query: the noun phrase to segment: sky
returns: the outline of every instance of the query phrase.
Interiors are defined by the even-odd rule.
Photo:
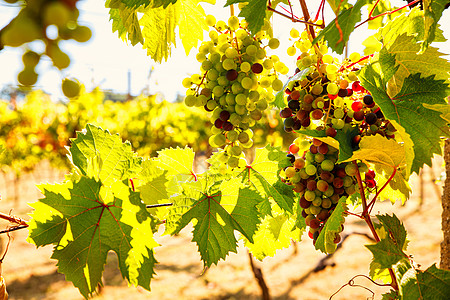
[[[174,101],[178,93],[182,95],[185,91],[181,84],[182,79],[199,71],[200,64],[195,59],[196,50],[192,49],[190,55],[186,57],[186,53],[182,46],[181,42],[177,42],[178,48],[172,50],[172,56],[168,61],[160,64],[155,62],[146,54],[146,50],[139,44],[134,47],[118,38],[117,33],[113,33],[108,13],[103,1],[79,1],[80,16],[79,23],[90,27],[93,32],[93,36],[89,42],[81,44],[73,41],[65,41],[62,47],[72,59],[71,66],[61,72],[53,67],[49,59],[42,60],[36,69],[40,76],[36,87],[52,94],[55,99],[63,98],[60,86],[63,77],[74,77],[79,79],[86,87],[88,91],[97,86],[120,93],[128,93],[128,72],[131,72],[131,95],[137,95],[145,91],[151,94],[159,93],[167,100]],[[17,85],[17,75],[22,69],[21,56],[23,49],[7,47],[0,54],[0,89],[5,85],[10,84]],[[281,40],[280,48],[270,53],[279,56],[288,67],[294,66],[294,59],[286,54],[290,29],[294,27],[301,31],[305,26],[298,23],[294,24],[284,18],[275,15],[273,19],[274,27],[274,36]],[[356,51],[362,53],[363,49],[361,43],[367,34],[367,26],[362,26],[351,35],[349,53]],[[0,0],[0,28],[7,24],[17,13],[19,8],[7,4]],[[217,19],[227,20],[229,16],[229,8],[224,8],[219,4],[226,2],[218,0],[215,6],[207,4],[202,5],[207,13],[215,15]],[[450,28],[450,8],[444,14],[440,22],[442,28]],[[312,15],[316,15],[318,1],[306,0]],[[450,42],[437,44],[445,54],[450,54]],[[34,42],[32,50],[43,50],[45,45],[41,42]],[[327,9],[325,19],[330,22],[332,13]],[[446,38],[450,40],[450,31],[446,29]],[[405,1],[396,1],[398,5],[406,5]],[[294,7],[294,11],[300,12],[299,8]],[[295,70],[291,67],[290,74]]]

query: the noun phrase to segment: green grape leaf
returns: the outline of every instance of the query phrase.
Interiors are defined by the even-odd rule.
[[[260,221],[256,207],[257,204],[262,201],[261,196],[255,191],[247,187],[240,186],[239,181],[236,179],[217,184],[213,186],[206,192],[197,192],[197,196],[191,207],[184,213],[179,221],[175,234],[186,226],[194,219],[196,219],[193,232],[193,240],[197,243],[200,254],[205,266],[208,267],[216,263],[221,259],[225,259],[229,252],[236,252],[237,246],[237,241],[234,235],[234,229],[240,232],[248,239],[253,242],[253,236]]]
[[[338,15],[339,11],[341,11],[344,7],[345,9],[347,2],[348,4],[348,0],[327,0],[328,3],[332,9],[335,14]],[[338,12],[338,8],[339,6],[339,10]]]
[[[423,53],[419,54],[420,45],[414,42],[414,37],[404,34],[399,36],[398,36],[392,44],[382,49],[380,53],[380,63],[383,68],[398,68],[388,83],[389,90],[388,91],[389,95],[394,95],[399,92],[405,79],[412,74],[420,73],[422,77],[427,77],[433,75],[435,80],[444,80],[449,82],[450,74],[450,62],[443,58],[443,54],[439,52],[437,48],[429,46]]]
[[[360,134],[357,126],[355,126],[350,128],[346,127],[342,129],[335,130],[338,132],[334,138],[327,136],[325,130],[317,131],[319,130],[300,130],[296,132],[309,136],[316,138],[329,145],[335,148],[339,149],[339,154],[337,163],[339,163],[349,159],[353,155],[353,151],[357,149],[353,146],[352,142],[352,138]]]
[[[151,4],[149,3],[154,2],[151,0],[121,0],[117,1],[120,2],[127,6],[127,7],[132,8],[136,8],[142,6],[147,6]],[[112,0],[113,3],[116,0]]]
[[[80,170],[83,175],[100,179],[104,185],[110,185],[118,181],[131,178],[140,170],[142,159],[133,152],[129,142],[123,143],[119,135],[111,135],[108,131],[92,125],[88,124],[83,132],[78,132],[77,137],[71,140],[72,144],[69,150],[70,154],[69,158],[73,164]]]
[[[391,181],[379,195],[382,199],[390,199],[393,203],[397,199],[401,200],[403,204],[408,199],[411,192],[411,189],[407,181],[409,177],[410,172],[408,168],[411,164],[412,160],[408,163],[405,148],[405,144],[401,144],[392,139],[388,139],[380,135],[373,136],[363,136],[359,144],[359,150],[354,151],[351,158],[345,161],[361,160],[367,163],[374,165],[377,175],[382,175],[375,178],[379,187],[381,187],[389,180]]]
[[[407,244],[406,235],[406,231],[403,225],[394,214],[392,217],[388,215],[376,215],[382,226],[378,232],[381,232],[380,237],[380,241],[373,245],[365,245],[373,253],[373,262],[378,264],[380,269],[385,269],[390,268],[394,265],[403,260],[409,260],[408,256],[402,250],[406,250]]]
[[[106,7],[110,7],[110,20],[112,20],[112,31],[116,32],[117,30],[119,38],[124,39],[122,40],[128,39],[133,46],[139,43],[143,43],[143,38],[139,22],[137,15],[137,11],[133,8],[125,6],[121,1],[111,1],[111,3],[106,2]]]
[[[423,105],[425,108],[433,110],[441,113],[441,117],[449,123],[450,123],[450,106],[447,104],[436,104],[432,105],[425,103]]]
[[[434,264],[424,271],[417,270],[416,276],[412,276],[406,280],[402,281],[401,291],[402,299],[421,299],[446,300],[450,294],[450,271],[437,268],[435,264]]]
[[[299,229],[292,230],[296,223],[295,219],[285,214],[279,206],[273,203],[271,210],[273,215],[266,215],[262,221],[258,229],[254,235],[253,242],[246,240],[245,245],[257,260],[262,260],[268,256],[273,257],[277,250],[289,247],[292,239],[299,240],[301,232]]]
[[[254,0],[250,1],[244,0],[227,0],[225,6],[227,6],[238,3],[247,3],[241,10],[238,17],[244,17],[248,24],[248,28],[253,35],[260,31],[264,24],[264,20],[266,16],[267,0]]]
[[[441,148],[439,142],[441,136],[449,136],[448,128],[446,128],[446,121],[440,117],[440,113],[422,106],[424,103],[431,104],[445,104],[446,90],[449,86],[442,80],[435,80],[432,76],[424,78],[417,74],[412,74],[404,80],[401,90],[393,97],[389,97],[387,91],[386,82],[388,78],[383,78],[378,71],[379,63],[371,63],[362,68],[358,76],[364,88],[370,91],[376,103],[380,106],[385,118],[396,122],[396,128],[401,132],[398,128],[400,126],[404,128],[405,132],[414,144],[414,158],[411,171],[418,173],[420,169],[424,164],[431,165],[431,158],[434,153],[441,154]]]
[[[324,225],[316,241],[315,245],[315,249],[323,252],[324,253],[333,253],[336,249],[336,245],[334,242],[336,235],[342,231],[341,225],[345,222],[346,210],[347,210],[346,197],[341,197],[338,202],[336,207],[331,214]]]
[[[399,300],[400,298],[399,293],[398,295],[398,291],[392,290],[391,289],[389,293],[382,294],[382,299],[380,300]]]
[[[116,0],[114,1],[119,1],[126,5],[127,7],[135,9],[137,8],[150,6],[150,7],[154,8],[162,6],[162,7],[166,8],[168,5],[173,4],[177,2],[177,0]]]
[[[435,33],[438,22],[441,17],[446,5],[448,4],[448,0],[423,0],[424,21],[424,40],[421,51],[423,51],[434,41],[435,37]]]
[[[43,185],[45,198],[36,203],[30,205],[36,209],[31,215],[32,219],[30,229],[29,240],[40,246],[51,244],[56,244],[52,257],[57,260],[58,271],[66,275],[66,280],[72,281],[84,297],[90,296],[101,282],[101,279],[108,252],[112,250],[117,254],[121,273],[131,284],[141,286],[150,291],[150,281],[154,273],[153,268],[156,261],[153,255],[153,248],[159,245],[153,239],[152,227],[153,219],[140,200],[139,193],[133,191],[127,186],[119,181],[109,188],[95,179],[82,176],[78,182],[69,182],[63,185]]]
[[[324,39],[326,40],[328,45],[332,50],[338,54],[343,54],[343,50],[348,40],[350,35],[354,28],[357,22],[361,21],[361,10],[364,5],[368,4],[372,0],[358,0],[355,5],[349,8],[342,10],[338,16],[335,20],[330,22],[328,26],[322,30],[318,36],[313,40],[313,44],[317,43],[319,40]],[[342,33],[340,32],[339,28],[341,29]],[[337,27],[336,22],[338,25]]]
[[[305,68],[299,72],[289,78],[285,83],[281,91],[277,92],[275,99],[272,104],[274,106],[278,108],[282,108],[286,107],[286,104],[284,100],[285,91],[291,81],[299,81],[305,79],[308,74],[310,73],[311,69],[312,68]]]
[[[257,191],[266,196],[266,202],[268,197],[272,197],[277,204],[283,209],[289,212],[293,213],[294,194],[291,187],[279,181],[278,174],[280,160],[283,165],[287,159],[285,154],[280,150],[269,145],[265,148],[256,149],[255,158],[251,165],[248,165],[237,177],[242,177],[242,181],[252,186],[254,186]]]
[[[405,34],[412,38],[416,47],[420,48],[419,41],[424,41],[426,32],[424,24],[424,16],[425,12],[421,10],[419,6],[412,8],[409,12],[405,12],[395,18],[379,29],[376,35],[377,39],[383,42],[384,45],[387,46],[395,45],[395,40],[400,36]],[[446,40],[441,29],[440,30],[439,25],[436,27],[435,38],[435,42],[445,42]]]

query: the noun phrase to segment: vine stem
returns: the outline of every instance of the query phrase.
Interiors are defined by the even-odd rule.
[[[306,2],[305,0],[299,0],[304,17],[305,20],[308,21],[310,20],[310,17],[309,12],[307,7]],[[306,25],[306,27],[309,31],[311,36],[314,40],[315,36],[316,38],[314,29],[312,26]]]
[[[356,160],[354,160],[353,163],[357,169],[356,176],[359,188],[362,201],[363,211],[363,213],[361,217],[364,219],[376,241],[376,242],[380,242],[380,239],[375,229],[367,209],[368,205],[367,204],[367,200],[365,196],[363,183],[361,177],[359,169]],[[394,290],[399,290],[397,280],[393,271],[391,267],[388,269],[391,279],[391,285]]]
[[[415,0],[405,5],[392,11],[386,12],[373,17],[370,14],[369,17],[367,19],[356,26],[355,25],[355,29],[364,24],[372,20],[385,15],[389,15],[401,10],[405,8],[413,5],[421,1],[422,0]],[[372,9],[371,13],[372,13],[374,9]],[[376,4],[374,7],[375,8]]]
[[[360,62],[361,62],[374,56],[374,54],[370,54],[370,55],[365,56],[361,58],[357,61],[347,66],[341,66],[341,67],[338,72],[342,72],[343,70],[348,69],[357,64]]]
[[[367,209],[370,210],[372,206],[373,207],[376,200],[379,195],[386,187],[392,180],[396,174],[398,168],[394,167],[394,171],[393,172],[386,182],[377,192],[374,197],[368,205]],[[363,214],[366,213],[364,210]]]
[[[0,212],[0,218],[3,219],[7,220],[7,221],[28,227],[29,226],[26,221],[18,217],[17,217]]]
[[[294,17],[294,18],[282,12],[278,11],[270,6],[269,4],[267,7],[267,10],[271,11],[290,20],[295,23],[297,22],[312,26],[316,26],[322,28],[324,28],[324,26],[315,23],[302,20],[299,19]]]

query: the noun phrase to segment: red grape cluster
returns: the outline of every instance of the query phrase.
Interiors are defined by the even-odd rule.
[[[303,209],[302,214],[306,221],[306,225],[309,226],[309,235],[315,242],[323,226],[336,206],[340,198],[354,194],[358,188],[357,181],[355,176],[358,171],[369,172],[367,166],[363,163],[359,163],[358,166],[350,162],[337,164],[339,150],[317,139],[313,139],[312,143],[309,149],[300,158],[294,155],[298,153],[299,147],[295,144],[291,144],[288,156],[292,164],[284,169],[284,173],[282,177],[285,183],[292,186],[293,190],[300,195],[299,205]],[[341,239],[337,236],[334,242],[338,243]],[[366,180],[369,178],[366,173]]]

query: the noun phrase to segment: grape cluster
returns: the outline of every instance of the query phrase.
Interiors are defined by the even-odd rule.
[[[285,183],[292,186],[294,192],[299,193],[299,204],[302,209],[302,215],[306,221],[306,225],[309,226],[309,235],[315,242],[321,230],[341,197],[353,195],[358,189],[358,184],[355,176],[358,171],[369,172],[367,165],[363,163],[354,164],[350,162],[337,164],[339,150],[317,139],[313,139],[310,148],[300,157],[295,156],[299,150],[299,139],[296,139],[290,147],[288,156],[292,165],[285,168],[283,171],[282,177]],[[341,240],[338,234],[334,241],[337,243]]]
[[[44,54],[52,60],[54,66],[61,70],[67,68],[70,64],[70,58],[60,47],[60,41],[65,40],[72,39],[78,42],[86,42],[91,38],[92,33],[89,27],[83,26],[77,23],[79,12],[76,6],[77,0],[67,0],[63,1],[55,0],[29,0],[27,4],[11,22],[0,31],[0,49],[5,46],[18,47],[36,40],[41,40],[46,44],[45,52],[39,53],[30,50],[26,50],[22,57],[24,68],[18,75],[18,82],[25,86],[32,86],[38,81],[38,75],[35,70],[39,62],[42,55]]]
[[[308,33],[304,31],[296,42],[288,50],[288,54],[295,55],[297,48],[302,52],[298,57],[296,73],[302,71],[307,73],[299,79],[290,81],[285,91],[287,95],[287,106],[280,111],[280,115],[284,120],[285,131],[289,132],[306,128],[311,129],[325,129],[328,136],[335,137],[338,130],[348,127],[358,126],[361,134],[354,138],[355,147],[359,142],[361,136],[379,134],[390,138],[394,137],[395,127],[385,119],[383,114],[371,95],[361,86],[355,73],[358,69],[354,66],[358,64],[363,65],[368,59],[362,59],[358,53],[352,53],[349,58],[340,63],[330,55],[326,54],[328,50],[326,46],[320,44],[313,46],[308,38]],[[294,28],[291,32],[291,38],[298,38],[300,34]]]
[[[279,41],[275,38],[269,38],[270,24],[266,21],[262,31],[252,37],[246,28],[247,24],[234,16],[230,17],[227,23],[220,21],[216,22],[215,18],[209,14],[206,19],[207,24],[213,28],[209,33],[210,40],[201,44],[197,58],[201,65],[201,73],[193,75],[183,80],[183,86],[188,88],[185,104],[189,106],[203,107],[207,112],[211,112],[212,131],[214,135],[210,137],[209,143],[213,147],[224,147],[228,158],[228,166],[233,168],[237,166],[239,157],[244,149],[253,146],[251,127],[262,118],[263,113],[274,99],[273,91],[280,91],[283,86],[282,81],[277,77],[277,73],[288,74],[288,69],[275,55],[267,57],[266,48],[276,49],[279,45]],[[263,45],[263,39],[268,39],[267,47]]]

